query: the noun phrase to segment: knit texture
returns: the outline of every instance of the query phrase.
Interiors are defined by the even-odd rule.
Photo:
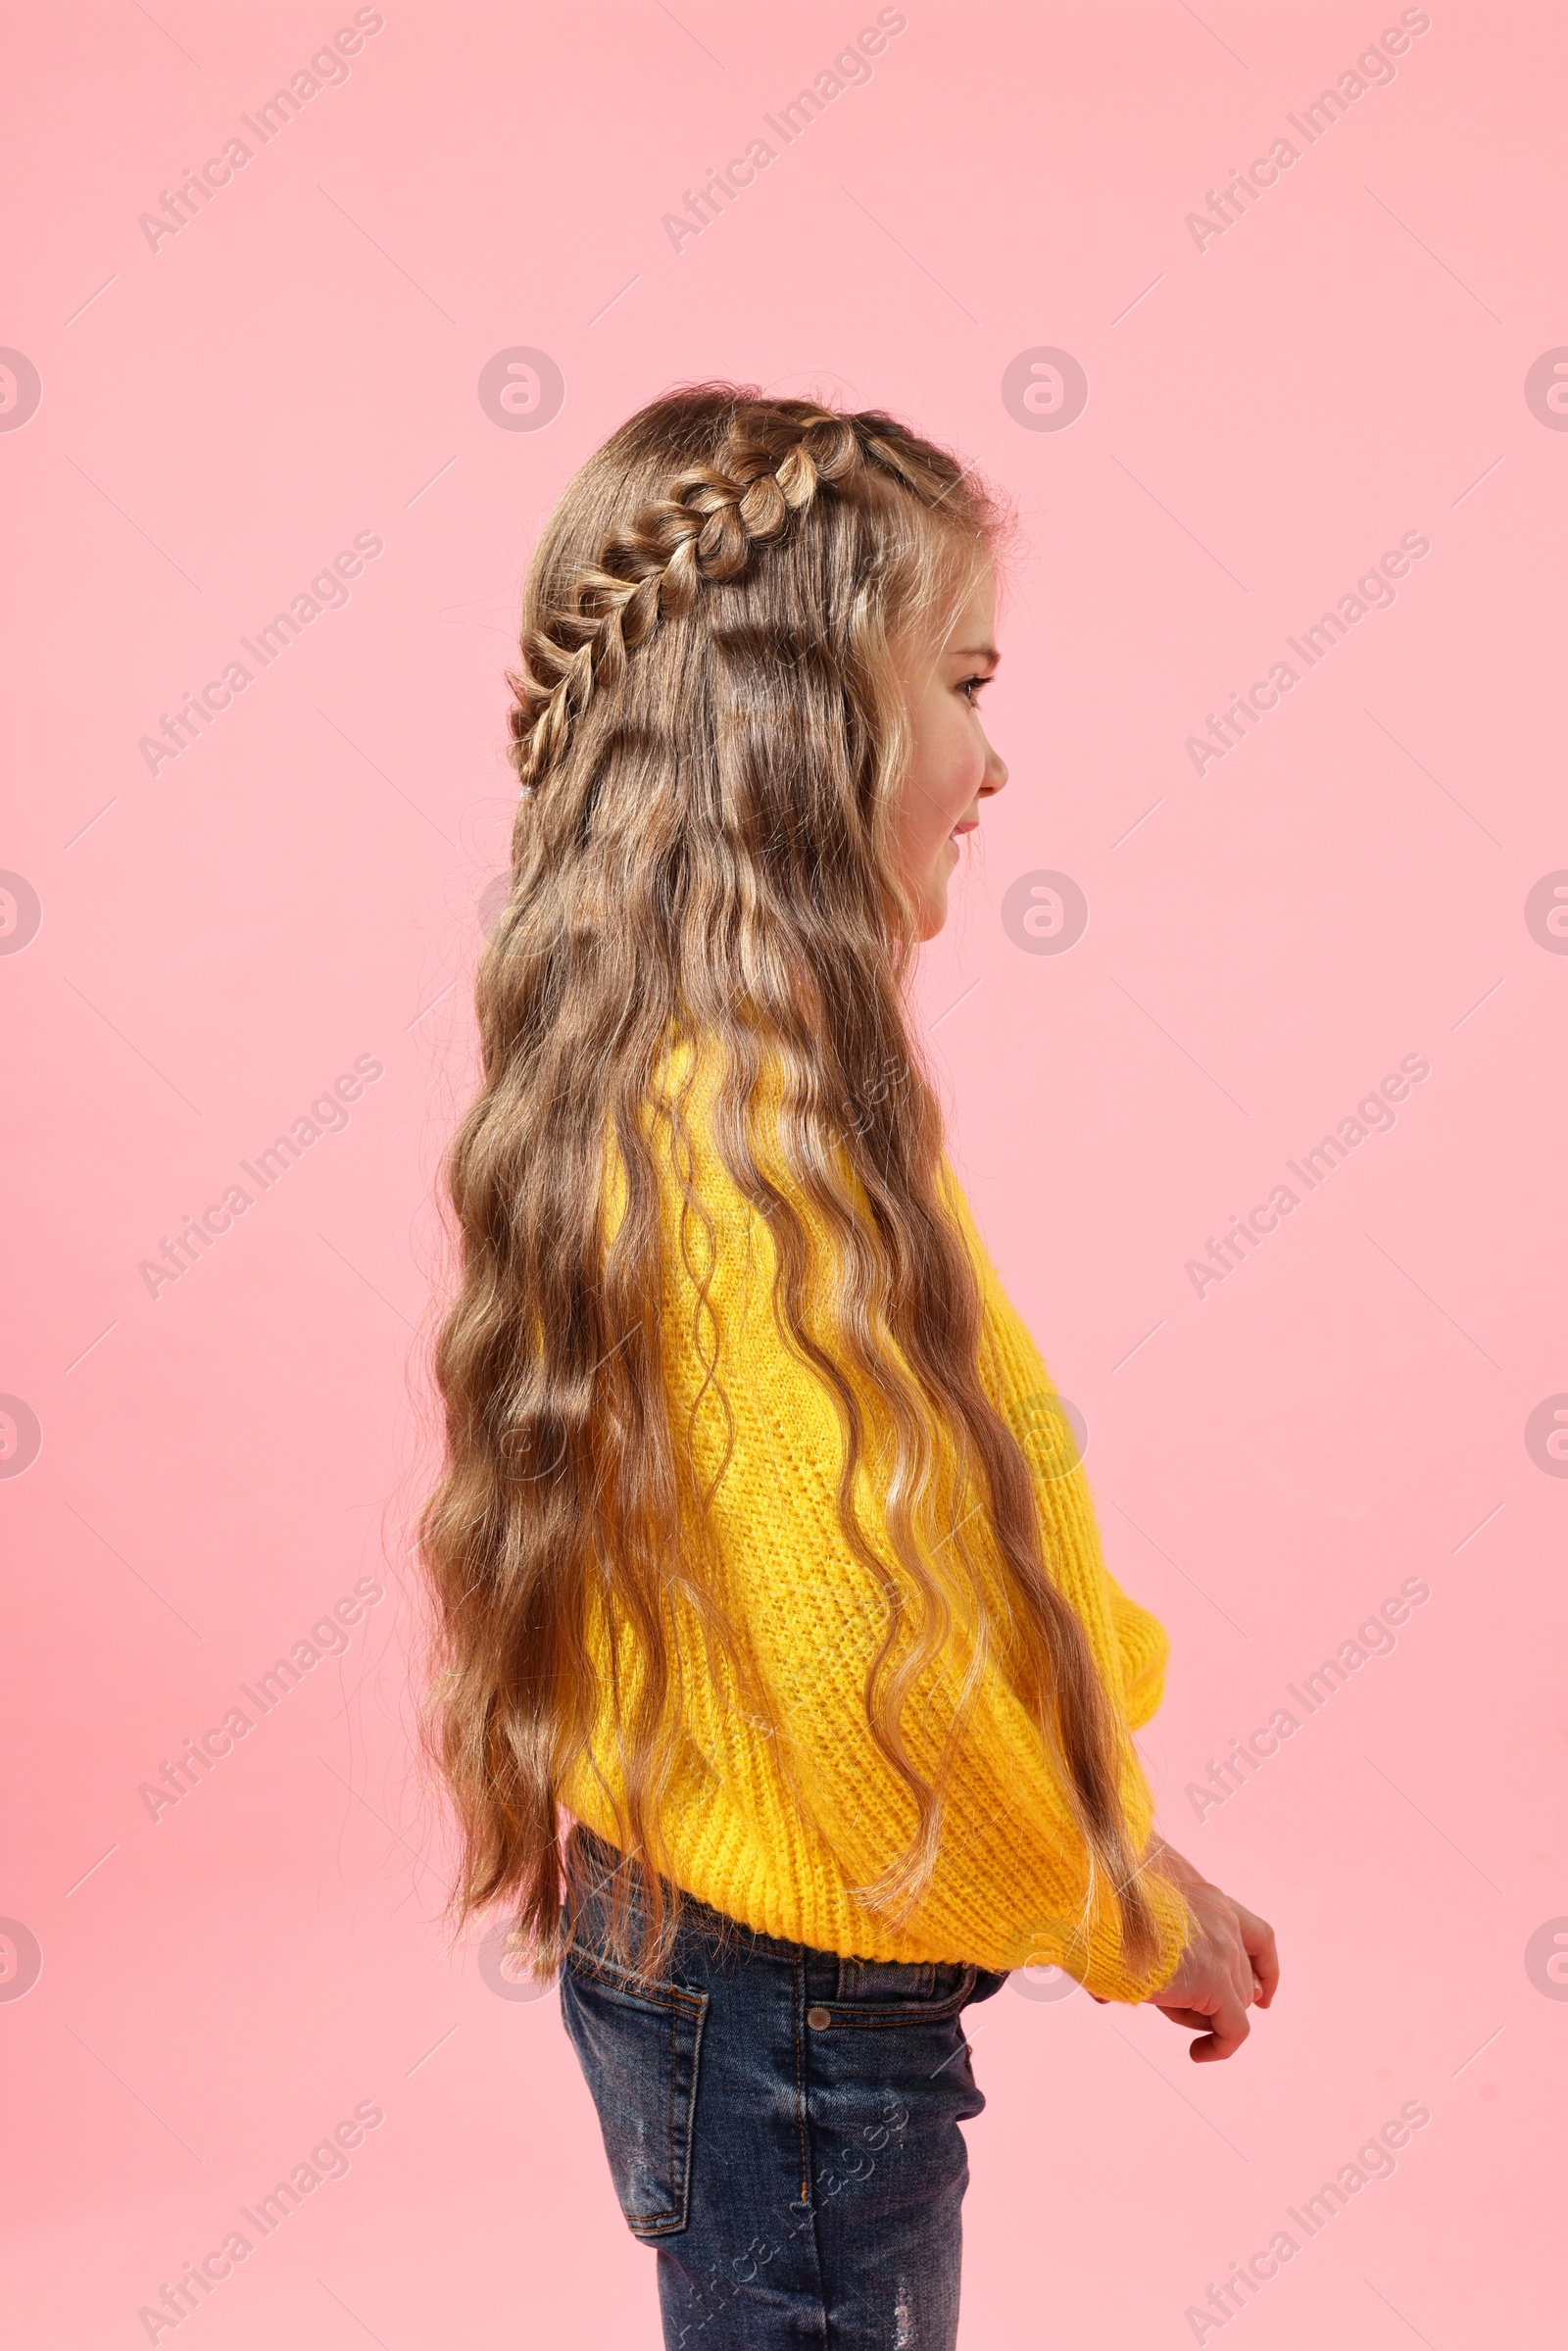
[[[845,1441],[832,1392],[784,1341],[773,1312],[774,1249],[768,1225],[736,1189],[710,1141],[701,1089],[690,1103],[692,1186],[712,1228],[712,1276],[704,1316],[681,1244],[680,1185],[662,1158],[663,1337],[673,1426],[683,1440],[695,1402],[691,1453],[712,1495],[718,1595],[772,1701],[761,1717],[738,1698],[672,1576],[680,1766],[659,1819],[665,1873],[689,1892],[758,1932],[870,1960],[960,1961],[998,1970],[1056,1964],[1110,2000],[1141,2000],[1171,1975],[1189,1929],[1182,1898],[1159,1880],[1145,1878],[1161,1928],[1161,1956],[1138,1977],[1120,1949],[1115,1909],[1101,1887],[1091,1905],[1088,1855],[1040,1737],[993,1650],[956,1752],[934,1875],[911,1911],[895,1926],[855,1897],[906,1847],[917,1822],[912,1796],[871,1741],[864,1680],[887,1620],[883,1591],[846,1543],[835,1501]],[[1030,1461],[1048,1569],[1079,1618],[1111,1706],[1131,1733],[1159,1705],[1168,1642],[1160,1624],[1122,1592],[1102,1563],[1091,1497],[1039,1350],[1004,1294],[950,1163],[943,1161],[945,1196],[971,1253],[984,1301],[981,1381]],[[932,1779],[971,1652],[969,1617],[958,1607],[947,1650],[916,1684],[902,1717],[907,1751]],[[605,1703],[588,1757],[561,1790],[564,1808],[612,1842],[625,1843],[613,1722]],[[1153,1817],[1149,1787],[1128,1739],[1121,1793],[1133,1851],[1142,1853]],[[894,1552],[876,1545],[879,1496],[872,1445],[856,1485],[861,1524],[894,1575]],[[985,1578],[988,1600],[1004,1616],[1007,1604],[999,1569]],[[588,1627],[596,1663],[608,1654],[601,1619]]]

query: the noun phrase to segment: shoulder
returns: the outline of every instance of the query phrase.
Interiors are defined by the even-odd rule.
[[[949,1155],[944,1153],[942,1195],[965,1242],[979,1287],[983,1328],[980,1371],[987,1387],[1028,1452],[1041,1415],[1054,1428],[1058,1411],[1054,1383],[1038,1342],[1008,1293],[988,1249],[974,1211]]]
[[[872,1222],[872,1211],[847,1144],[837,1136],[809,1153],[811,1171],[795,1170],[785,1140],[785,1081],[778,1056],[767,1053],[742,1071],[722,1043],[669,1032],[651,1069],[641,1125],[660,1184],[664,1230],[671,1236],[696,1222],[707,1227],[722,1251],[739,1243],[772,1274],[779,1240],[791,1229],[819,1275],[850,1246],[853,1229]],[[953,1159],[944,1148],[936,1169],[935,1203],[954,1226],[973,1269],[988,1314],[995,1306],[1006,1311],[1005,1296]],[[625,1163],[612,1134],[609,1147],[612,1195],[624,1205]]]
[[[1006,1307],[1007,1303],[1004,1290],[968,1198],[948,1151],[943,1151],[938,1177],[938,1196],[958,1230],[974,1268],[988,1315],[994,1306]]]
[[[746,1100],[747,1084],[718,1041],[698,1042],[671,1030],[661,1043],[632,1116],[608,1117],[605,1140],[605,1241],[608,1253],[650,1270],[657,1260],[663,1286],[665,1317],[683,1329],[697,1300],[706,1316],[729,1308],[745,1319],[772,1288],[777,1268],[768,1187],[779,1179],[766,1102],[776,1088],[764,1072],[762,1113]]]

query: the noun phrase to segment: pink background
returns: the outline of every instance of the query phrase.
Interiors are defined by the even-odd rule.
[[[1554,2342],[1565,2002],[1529,1941],[1564,1915],[1562,1482],[1525,1447],[1527,1416],[1568,1387],[1561,1297],[1562,956],[1525,924],[1526,894],[1568,861],[1551,677],[1563,644],[1563,438],[1525,401],[1526,370],[1567,338],[1560,133],[1568,29],[1555,8],[1434,3],[1430,28],[1239,222],[1199,251],[1184,220],[1398,17],[1396,6],[929,5],[715,224],[675,253],[660,220],[840,52],[874,9],[625,0],[590,11],[386,4],[383,30],[181,231],[151,250],[137,220],[352,17],[349,8],[78,5],[12,12],[6,207],[18,251],[0,339],[37,367],[42,405],[0,444],[12,523],[3,596],[21,673],[0,862],[37,892],[42,926],[0,965],[12,1145],[0,1388],[38,1416],[42,1451],[1,1489],[11,1621],[4,1703],[12,1816],[0,1909],[38,1938],[42,1976],[0,2013],[6,2078],[9,2338],[72,2350],[146,2340],[137,2313],[364,2100],[385,2121],[187,2323],[208,2347],[658,2342],[652,2259],[624,2230],[556,2002],[503,1999],[437,1931],[445,1837],[410,1758],[408,1522],[430,1460],[421,1351],[444,1260],[430,1200],[439,1151],[471,1086],[470,972],[512,808],[502,672],[530,544],[569,471],[624,415],[670,382],[713,372],[892,408],[974,458],[1017,497],[1027,528],[989,721],[1013,773],[921,983],[974,1207],[1063,1391],[1081,1408],[1110,1565],[1172,1634],[1168,1698],[1143,1742],[1169,1837],[1278,1926],[1285,1987],[1236,2061],[1200,2070],[1158,2014],[1004,1994],[973,2016],[986,2115],[972,2126],[963,2342],[1141,2350],[1194,2339],[1185,2313],[1412,2098],[1432,2122],[1233,2322],[1258,2347]],[[1409,1053],[1432,1075],[1243,1268],[1199,1298],[1183,1266]],[[1183,743],[1409,530],[1432,552],[1238,748],[1198,775]],[[1243,1790],[1197,1822],[1185,1789],[1412,1575],[1432,1598]],[[181,757],[150,772],[137,743],[362,531],[385,550]],[[385,1071],[276,1186],[155,1300],[137,1269],[362,1054]],[[153,1821],[138,1791],[367,1576],[386,1597],[198,1787]],[[1068,430],[1027,430],[1002,402],[1003,370],[1040,345],[1075,355],[1091,397]],[[1091,920],[1070,954],[1022,953],[1001,912],[1010,884],[1048,868],[1079,883]],[[543,430],[500,430],[475,393],[484,364],[514,345],[549,354],[566,394]]]

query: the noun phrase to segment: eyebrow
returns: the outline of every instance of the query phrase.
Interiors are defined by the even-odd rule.
[[[969,647],[949,649],[950,658],[962,659],[978,658],[987,661],[993,664],[999,663],[1002,657],[998,649],[989,644]]]

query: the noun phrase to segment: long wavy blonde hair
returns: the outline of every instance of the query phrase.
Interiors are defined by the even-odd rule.
[[[1088,1851],[1090,1890],[1109,1886],[1129,1960],[1146,1964],[1158,1937],[1121,1809],[1125,1734],[1099,1680],[1083,1629],[1045,1562],[1029,1465],[976,1369],[982,1322],[975,1270],[939,1190],[943,1120],[906,1014],[919,917],[893,852],[893,820],[912,743],[901,664],[910,648],[939,646],[1009,524],[1004,505],[951,456],[890,417],[706,383],[661,398],[624,422],[572,479],[541,535],[527,575],[512,734],[520,782],[510,897],[477,971],[483,1084],[453,1141],[445,1173],[462,1248],[462,1282],[435,1343],[447,1457],[417,1522],[438,1635],[429,1737],[462,1835],[455,1921],[505,1900],[529,1962],[542,1974],[560,1958],[559,1794],[609,1702],[623,1784],[613,1933],[650,1974],[666,1959],[681,1897],[662,1881],[661,1827],[678,1735],[675,1584],[765,1723],[771,1713],[700,1563],[707,1500],[669,1405],[662,1350],[661,1180],[647,1115],[671,1034],[700,1041],[720,1069],[710,1131],[728,1174],[766,1220],[777,1254],[779,1326],[838,1400],[846,1442],[837,1504],[847,1548],[889,1596],[888,1625],[866,1681],[867,1737],[909,1792],[916,1827],[862,1900],[906,1913],[935,1867],[958,1720],[929,1780],[906,1752],[902,1706],[944,1640],[956,1590],[980,1632],[967,1692],[994,1639],[1054,1760]],[[917,1505],[933,1471],[935,1414],[983,1498],[1004,1574],[1005,1609],[988,1611],[973,1533],[946,1535],[939,1582]],[[867,1450],[866,1393],[876,1396],[895,1583],[858,1519],[852,1491]],[[765,1069],[778,1085],[777,1160],[760,1149],[752,1114]],[[605,1172],[611,1143],[624,1171],[623,1215],[608,1237]],[[609,1595],[610,1665],[596,1666],[588,1618]],[[835,1301],[830,1344],[808,1332],[824,1285]],[[664,1102],[679,1170],[685,1094]],[[832,1249],[826,1274],[809,1241],[803,1205]]]

